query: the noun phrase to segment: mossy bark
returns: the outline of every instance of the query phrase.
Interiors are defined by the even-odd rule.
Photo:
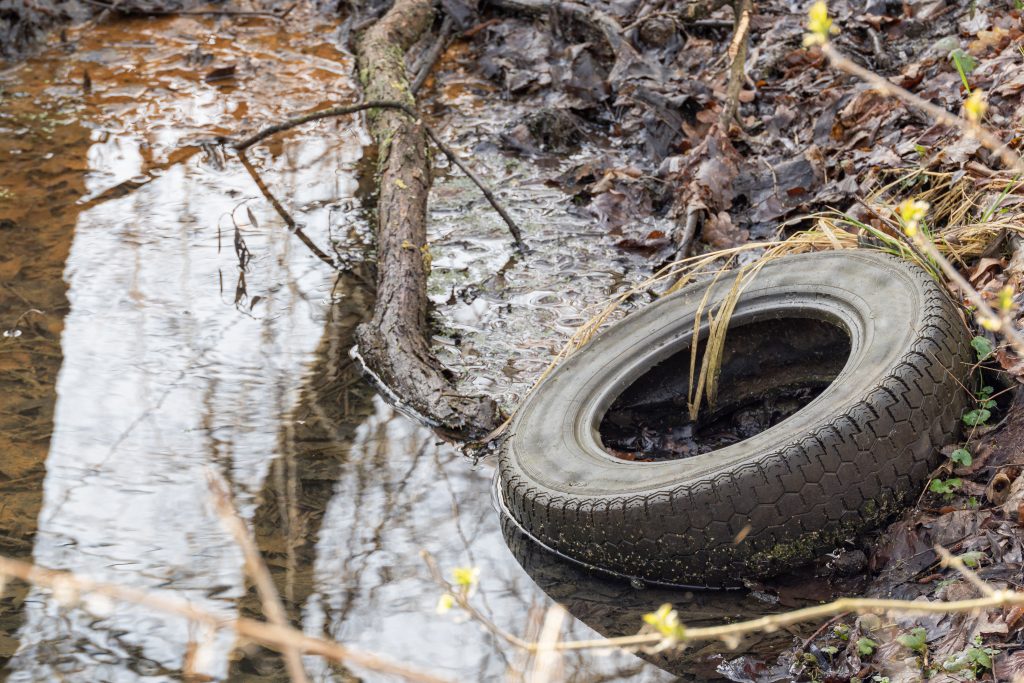
[[[441,429],[464,438],[481,437],[496,426],[499,418],[495,403],[489,399],[457,395],[430,349],[426,289],[429,270],[429,249],[426,236],[427,197],[431,181],[431,169],[424,126],[398,111],[371,111],[370,126],[378,147],[379,194],[376,231],[378,256],[377,296],[372,319],[357,329],[359,351],[367,368],[394,394],[393,399]],[[357,58],[366,100],[399,101],[415,106],[405,65],[405,53],[434,20],[431,0],[397,0],[389,12],[366,33],[358,43]]]

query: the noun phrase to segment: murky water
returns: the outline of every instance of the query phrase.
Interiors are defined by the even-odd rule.
[[[55,47],[0,76],[0,552],[49,567],[181,597],[218,613],[261,616],[238,550],[212,509],[205,481],[208,471],[223,474],[269,565],[294,623],[311,634],[331,637],[458,680],[516,679],[530,664],[522,654],[471,623],[433,613],[439,592],[418,553],[427,549],[443,567],[480,566],[479,605],[512,633],[535,634],[551,593],[577,616],[563,637],[636,631],[641,613],[666,600],[690,605],[689,621],[718,621],[768,609],[754,598],[644,591],[590,577],[515,543],[509,551],[490,501],[492,462],[471,463],[429,431],[396,414],[366,387],[347,358],[355,325],[369,315],[366,134],[358,121],[324,122],[270,141],[251,152],[252,172],[202,141],[317,105],[354,99],[350,58],[335,43],[338,25],[298,11],[288,24],[165,18],[98,25],[80,35],[74,52]],[[501,107],[483,112],[478,103],[488,88],[451,59],[444,66],[434,113],[440,129],[498,189],[536,251],[526,259],[514,257],[503,225],[464,179],[441,173],[430,202],[438,351],[464,384],[513,406],[587,311],[646,272],[647,264],[623,254],[583,216],[571,216],[565,196],[544,184],[552,169],[500,154],[489,141],[503,125]],[[121,604],[111,611],[63,606],[45,592],[12,584],[0,602],[0,658],[9,681],[180,680],[197,633],[184,622]],[[214,680],[285,680],[281,658],[221,635],[196,669]],[[627,653],[584,653],[566,659],[565,676],[573,680],[668,680],[672,675]],[[327,665],[312,656],[305,661],[315,680],[378,680],[374,672]],[[700,650],[669,669],[706,675],[720,659]],[[253,174],[299,222],[298,235],[289,230]],[[232,66],[232,77],[208,80]]]

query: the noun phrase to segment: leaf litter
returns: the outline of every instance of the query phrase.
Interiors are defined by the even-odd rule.
[[[504,98],[543,115],[510,125],[503,144],[536,158],[568,153],[579,139],[604,141],[606,155],[579,159],[572,170],[551,179],[625,249],[666,265],[721,249],[734,250],[784,240],[806,229],[814,232],[792,248],[878,247],[907,255],[890,209],[907,196],[926,196],[934,209],[929,221],[939,246],[990,301],[1009,283],[1019,293],[1024,273],[1024,214],[1019,181],[977,144],[828,67],[820,52],[802,47],[805,3],[776,0],[756,3],[737,121],[722,122],[733,11],[722,3],[691,3],[683,10],[643,0],[632,3],[596,2],[590,7],[614,20],[628,49],[611,41],[590,22],[560,13],[532,17],[510,12],[516,2],[495,2],[496,11],[476,17],[488,25],[468,40],[479,67]],[[978,352],[977,385],[996,384],[993,406],[978,411],[961,444],[951,444],[917,506],[883,531],[852,539],[832,557],[822,558],[814,572],[831,579],[831,595],[853,590],[868,595],[935,601],[973,596],[971,586],[940,565],[932,547],[937,543],[974,563],[980,576],[996,585],[1020,586],[1024,559],[1019,504],[992,491],[996,477],[1009,490],[1024,464],[1024,427],[1011,392],[1024,378],[1024,362],[990,333],[979,329],[973,346]],[[972,88],[990,93],[988,126],[1005,135],[1024,115],[1022,12],[1010,3],[931,0],[840,2],[829,3],[840,31],[836,45],[856,61],[949,111],[958,112]],[[1024,669],[1022,614],[1002,613],[882,621],[849,616],[808,643],[772,658],[722,657],[717,674],[734,681],[821,680],[921,680],[965,680],[966,671],[982,680]],[[638,215],[673,219],[678,227],[670,233],[648,230]],[[901,645],[900,637],[924,628],[917,650]],[[857,581],[840,579],[836,567],[853,566]],[[701,268],[720,268],[727,260],[709,257]],[[684,229],[688,215],[699,214],[697,230]],[[602,318],[580,337],[579,344],[600,327]],[[769,584],[757,589],[778,594]]]

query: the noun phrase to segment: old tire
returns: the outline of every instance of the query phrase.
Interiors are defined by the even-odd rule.
[[[741,295],[730,323],[726,346],[733,337],[757,343],[723,364],[723,389],[760,382],[768,389],[803,359],[811,366],[802,375],[814,376],[829,351],[804,340],[837,327],[848,341],[848,358],[837,364],[835,380],[797,413],[745,440],[696,456],[655,462],[631,462],[612,455],[601,446],[602,419],[634,385],[654,393],[687,368],[696,312],[707,287],[697,284],[645,307],[607,330],[557,368],[528,398],[518,413],[499,462],[497,487],[502,505],[520,527],[545,546],[576,561],[622,575],[660,583],[715,586],[738,585],[743,578],[769,576],[812,559],[856,533],[881,523],[921,491],[940,447],[954,438],[967,397],[962,388],[969,370],[969,335],[960,313],[941,288],[921,270],[892,256],[864,250],[846,250],[788,257],[768,263]],[[764,370],[750,359],[767,347],[776,359],[793,346],[782,372],[763,357]],[[733,280],[726,277],[710,287],[710,302],[722,301]],[[810,325],[814,334],[788,333],[786,326]]]

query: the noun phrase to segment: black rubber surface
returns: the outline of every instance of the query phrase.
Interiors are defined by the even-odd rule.
[[[773,575],[832,549],[846,538],[886,520],[921,491],[940,448],[955,437],[967,397],[961,386],[970,369],[969,333],[958,311],[941,288],[922,271],[898,259],[877,252],[850,250],[787,257],[767,264],[742,294],[729,330],[770,320],[809,318],[839,326],[849,337],[849,356],[835,380],[805,407],[754,437],[692,457],[654,462],[627,462],[604,449],[599,428],[614,401],[649,372],[691,346],[696,311],[706,287],[695,285],[649,305],[603,333],[561,365],[532,393],[518,414],[499,464],[499,487],[506,506],[521,526],[547,546],[571,558],[621,574],[659,582],[715,586],[738,585],[743,578]],[[712,286],[710,302],[721,301],[731,284],[729,277]]]

